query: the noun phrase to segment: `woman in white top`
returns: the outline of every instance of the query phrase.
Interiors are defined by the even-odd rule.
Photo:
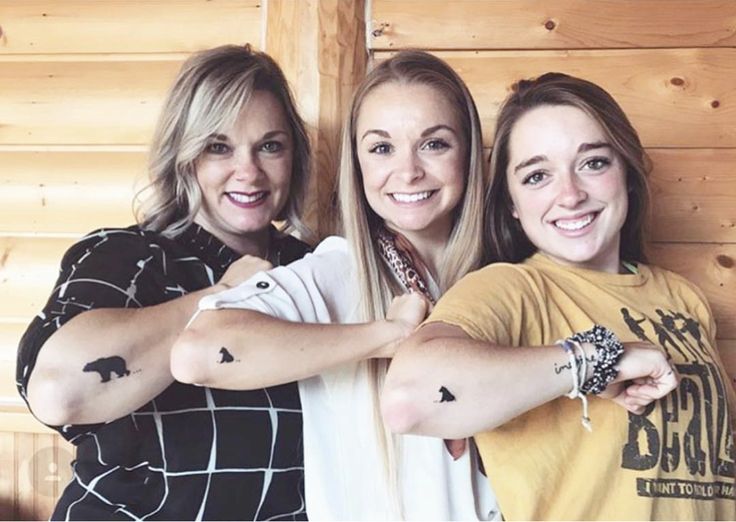
[[[357,89],[343,130],[339,179],[340,208],[345,239],[329,237],[305,260],[255,276],[249,282],[200,302],[200,310],[220,309],[199,314],[173,347],[172,374],[181,381],[228,389],[249,389],[299,380],[304,419],[306,494],[308,517],[315,519],[481,519],[498,517],[494,498],[479,476],[475,456],[460,440],[445,445],[441,439],[390,435],[380,419],[377,397],[396,344],[405,338],[424,317],[427,306],[466,273],[480,266],[484,182],[481,133],[477,110],[468,89],[456,73],[443,61],[424,52],[404,51],[377,65]]]

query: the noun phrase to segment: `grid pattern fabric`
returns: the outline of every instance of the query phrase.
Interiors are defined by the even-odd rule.
[[[57,426],[53,427],[77,447],[77,457],[73,464],[73,480],[66,488],[54,512],[52,519],[156,519],[226,520],[231,519],[305,520],[301,408],[296,383],[250,391],[229,391],[174,383],[158,396],[131,414],[106,424]],[[34,319],[20,343],[16,384],[25,400],[26,387],[40,349],[51,334],[77,314],[95,308],[126,308],[152,306],[214,284],[239,255],[202,228],[194,225],[173,241],[135,226],[124,229],[102,229],[89,234],[69,249],[62,261],[60,277],[44,310]],[[274,237],[278,260],[285,264],[306,254],[306,245],[291,237]],[[124,378],[113,372],[110,379]],[[100,355],[107,356],[105,349],[100,346]]]

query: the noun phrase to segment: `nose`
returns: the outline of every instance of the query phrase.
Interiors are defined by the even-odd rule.
[[[405,183],[410,183],[424,176],[424,170],[420,160],[414,150],[408,150],[401,154],[397,155],[397,162],[395,170],[396,174],[398,174]]]
[[[574,208],[587,199],[588,195],[579,178],[575,173],[571,173],[560,178],[558,195],[557,196],[557,201],[560,206],[567,208]]]
[[[237,180],[247,180],[256,178],[261,175],[261,170],[257,156],[254,152],[244,149],[237,149],[232,158],[232,168]]]

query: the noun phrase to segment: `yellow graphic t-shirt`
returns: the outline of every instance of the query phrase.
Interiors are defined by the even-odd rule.
[[[490,481],[505,519],[610,520],[689,520],[736,519],[736,501],[734,495],[734,442],[731,428],[736,403],[733,391],[715,347],[715,325],[709,308],[699,289],[680,276],[656,267],[640,266],[637,274],[611,274],[560,266],[538,253],[520,265],[494,264],[468,275],[442,297],[427,322],[440,321],[460,327],[472,338],[507,346],[547,346],[598,323],[614,331],[622,341],[647,341],[660,346],[670,355],[682,379],[677,390],[649,406],[642,415],[632,415],[612,401],[589,396],[593,433],[581,427],[581,402],[563,397],[530,411],[493,430],[475,436]]]

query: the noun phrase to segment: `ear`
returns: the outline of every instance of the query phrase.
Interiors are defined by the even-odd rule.
[[[515,207],[513,204],[510,206],[511,214],[514,218],[518,220],[519,218],[518,212],[517,212]]]

